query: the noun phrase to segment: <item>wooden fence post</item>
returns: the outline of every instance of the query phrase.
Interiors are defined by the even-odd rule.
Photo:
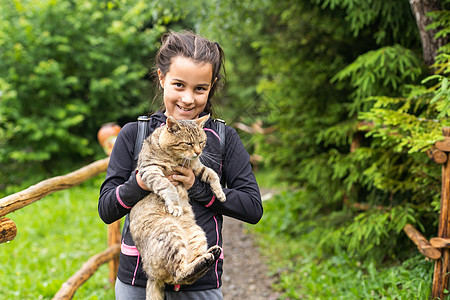
[[[97,136],[99,144],[101,145],[107,155],[110,156],[117,136],[121,129],[122,128],[115,123],[108,123],[103,125],[98,132]],[[107,242],[108,248],[116,244],[120,245],[121,232],[120,231],[120,220],[108,225],[107,230]],[[113,286],[117,277],[119,262],[119,255],[115,255],[109,262],[109,281]]]
[[[109,248],[110,247],[116,244],[120,244],[121,233],[120,230],[120,220],[118,220],[113,223],[108,225],[107,229],[108,231],[108,238],[107,242]],[[109,265],[109,281],[113,286],[115,283],[116,277],[117,277],[119,262],[119,255],[115,255],[114,258],[110,260]]]
[[[438,237],[444,239],[450,238],[450,160],[448,159],[442,164],[441,208],[439,222]],[[432,299],[444,299],[444,292],[447,290],[448,284],[450,252],[450,248],[444,247],[442,250],[442,255],[441,259],[436,260],[434,271],[432,291]],[[435,144],[437,149],[444,152],[450,152],[450,127],[443,128],[444,141],[440,141]]]

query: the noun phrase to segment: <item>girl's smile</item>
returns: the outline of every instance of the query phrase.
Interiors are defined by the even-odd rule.
[[[208,96],[212,86],[212,65],[209,63],[198,63],[189,58],[178,56],[172,59],[169,71],[164,75],[159,69],[158,72],[160,83],[164,90],[164,104],[166,109],[165,116],[173,116],[176,120],[187,119],[196,119],[204,109],[208,100]]]

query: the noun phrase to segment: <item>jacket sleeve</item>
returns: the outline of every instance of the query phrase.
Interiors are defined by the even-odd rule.
[[[218,213],[238,219],[255,225],[262,218],[263,210],[260,192],[250,163],[250,157],[243,144],[237,132],[232,128],[227,126],[225,149],[225,158],[223,162],[224,173],[227,184],[227,188],[223,188],[226,195],[226,201],[222,203],[215,198],[206,183],[196,181],[193,187],[189,192],[190,196],[203,203],[212,210]]]
[[[101,187],[98,208],[100,217],[105,223],[109,224],[125,216],[135,204],[149,192],[144,190],[137,184],[136,177],[136,173],[134,169],[134,147],[137,131],[137,122],[126,124],[119,133],[112,152],[110,158],[105,179]]]

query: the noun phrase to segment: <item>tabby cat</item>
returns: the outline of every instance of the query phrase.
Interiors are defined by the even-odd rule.
[[[209,118],[208,116],[193,120],[176,120],[172,117],[167,117],[167,123],[154,131],[144,142],[139,157],[137,167],[144,182],[152,192],[137,203],[130,212],[130,231],[137,248],[141,255],[143,268],[148,278],[146,290],[146,300],[164,300],[164,284],[191,284],[204,275],[220,256],[222,249],[217,245],[207,249],[207,243],[204,231],[196,224],[193,211],[189,203],[187,190],[180,184],[174,187],[165,176],[174,175],[174,168],[181,166],[190,167],[199,179],[210,184],[211,189],[219,201],[225,202],[226,198],[222,190],[218,175],[211,169],[205,166],[200,162],[199,157],[206,144],[206,135],[203,129],[204,125]]]

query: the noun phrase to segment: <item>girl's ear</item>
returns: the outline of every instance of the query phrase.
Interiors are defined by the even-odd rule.
[[[161,88],[164,88],[164,81],[165,77],[164,75],[159,68],[158,68],[157,72],[159,81]]]

